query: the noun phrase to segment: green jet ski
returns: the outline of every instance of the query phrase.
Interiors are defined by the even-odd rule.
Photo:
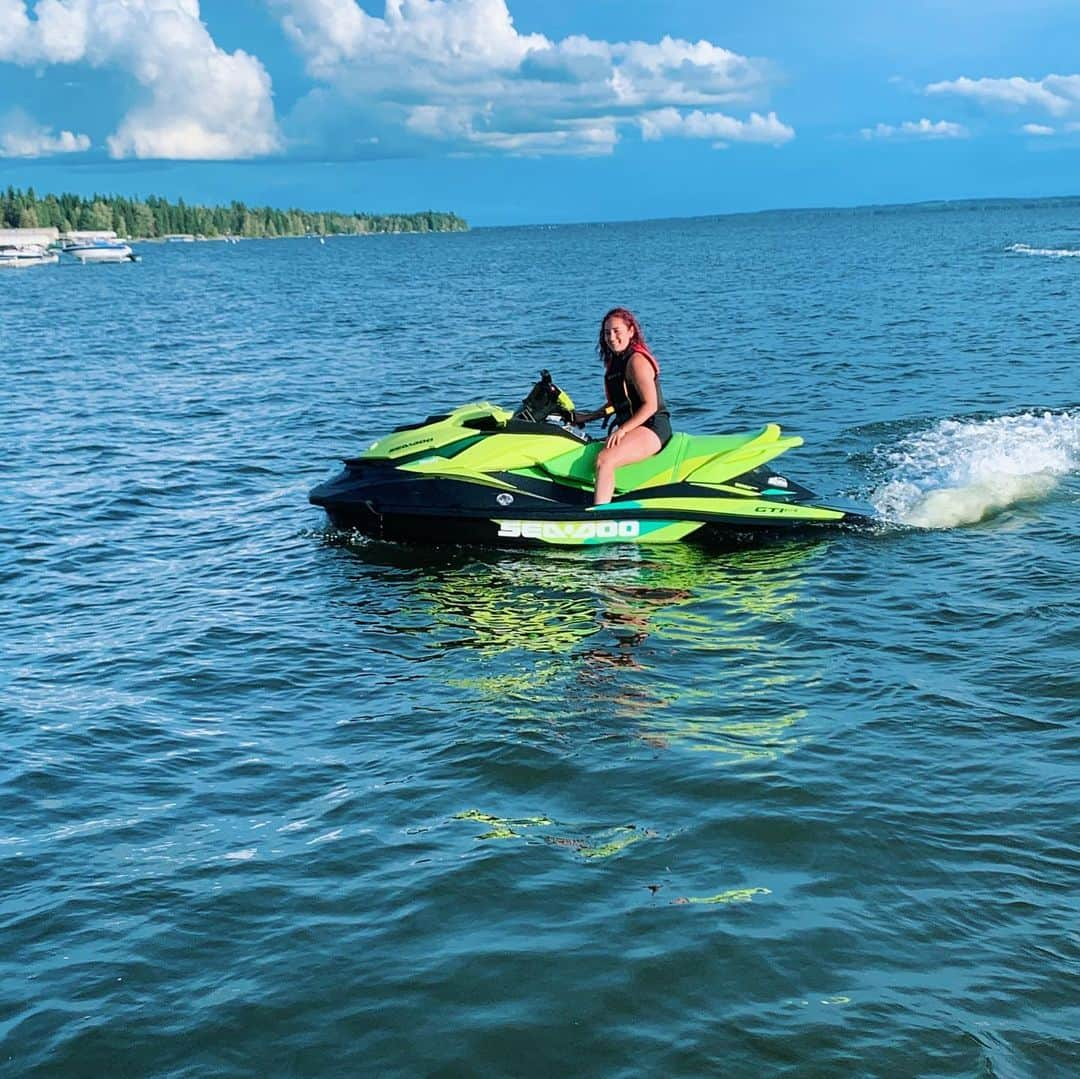
[[[485,402],[464,405],[451,412],[397,428],[357,457],[344,460],[344,471],[310,491],[309,502],[324,508],[333,527],[385,539],[432,544],[477,544],[503,546],[586,546],[615,543],[656,544],[688,540],[728,544],[828,527],[868,525],[873,519],[863,510],[820,504],[812,492],[768,467],[769,462],[804,439],[783,434],[775,423],[747,432],[702,436],[677,433],[657,455],[616,470],[614,499],[606,505],[592,506],[595,459],[605,440],[589,438],[571,401],[546,370],[516,413]]]

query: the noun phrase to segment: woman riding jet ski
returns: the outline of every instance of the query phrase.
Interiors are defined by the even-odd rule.
[[[610,502],[614,489],[614,473],[617,468],[640,461],[661,451],[672,438],[670,415],[660,387],[659,365],[648,346],[635,316],[625,308],[617,307],[607,313],[601,323],[597,351],[604,365],[604,384],[607,406],[604,411],[613,413],[615,426],[596,460],[596,484],[594,505]]]
[[[488,403],[472,403],[391,432],[357,457],[347,459],[342,473],[311,490],[309,501],[325,509],[333,526],[382,538],[427,543],[471,543],[513,546],[576,546],[615,543],[669,543],[687,540],[728,543],[828,526],[869,524],[865,513],[817,503],[811,491],[769,469],[766,463],[804,440],[783,435],[776,424],[737,434],[693,436],[675,432],[657,453],[613,469],[611,501],[593,504],[598,457],[609,443],[590,439],[579,422],[590,417],[574,411],[573,403],[546,371],[514,414]]]

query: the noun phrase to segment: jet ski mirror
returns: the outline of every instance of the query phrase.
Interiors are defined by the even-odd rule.
[[[574,410],[574,406],[570,397],[555,384],[549,371],[545,369],[540,372],[540,377],[514,414],[512,418],[532,422],[543,422],[553,415],[562,422],[569,420]]]

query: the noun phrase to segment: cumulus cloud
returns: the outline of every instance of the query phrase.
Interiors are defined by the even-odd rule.
[[[1080,110],[1080,75],[1061,76],[1051,74],[1040,80],[1032,80],[1021,77],[971,79],[966,77],[929,84],[925,89],[926,94],[937,95],[946,94],[967,98],[981,105],[992,105],[1014,110],[1026,107],[1037,107],[1057,117]]]
[[[1021,131],[1025,134],[1036,136],[1051,136],[1055,134],[1054,128],[1049,126],[1033,123],[1029,123],[1022,126]]]
[[[386,0],[384,18],[369,16],[352,0],[270,0],[280,14],[284,30],[306,58],[311,75],[326,81],[336,81],[347,68],[354,83],[381,84],[388,70],[399,67],[399,80],[418,86],[440,84],[447,78],[462,83],[517,67],[531,50],[542,50],[550,44],[542,34],[519,35],[503,0]]]
[[[675,135],[780,144],[794,135],[773,113],[740,120],[719,111],[764,101],[776,76],[768,63],[742,56],[707,41],[690,42],[666,36],[657,43],[601,41],[577,34],[556,42],[539,33],[518,33],[505,0],[386,0],[382,18],[368,14],[353,0],[271,0],[286,34],[305,60],[308,73],[323,85],[314,94],[318,107],[302,102],[292,120],[298,139],[320,124],[339,136],[346,115],[357,140],[376,138],[383,153],[407,143],[438,143],[459,151],[495,150],[510,153],[610,153],[618,141],[620,128],[637,127],[651,139]],[[665,119],[648,118],[663,110]]]
[[[918,121],[906,121],[898,125],[879,123],[871,128],[863,128],[860,133],[864,139],[923,139],[932,140],[965,138],[970,135],[968,129],[960,124],[943,120],[935,122],[923,117]]]
[[[532,132],[517,132],[483,131],[474,133],[469,139],[480,147],[499,150],[514,156],[543,156],[557,154],[581,156],[594,156],[610,154],[619,138],[614,123],[582,120],[578,121],[567,121],[559,130]]]
[[[669,136],[718,140],[717,145],[725,145],[729,142],[738,141],[780,144],[794,137],[794,130],[780,121],[774,111],[765,116],[752,112],[747,122],[719,113],[707,113],[697,110],[687,113],[681,113],[673,107],[646,112],[637,118],[644,140],[655,140]]]
[[[23,0],[0,0],[0,60],[27,66],[33,65],[84,62],[96,67],[118,67],[129,72],[145,91],[145,96],[106,140],[111,157],[199,159],[243,158],[276,152],[282,145],[273,110],[270,77],[258,59],[240,50],[228,54],[217,46],[200,18],[199,0],[39,0],[32,12]]]
[[[490,105],[478,111],[470,106],[420,105],[408,110],[404,127],[414,134],[431,139],[471,146],[475,148],[499,150],[514,156],[536,156],[556,154],[576,154],[584,156],[610,154],[618,139],[615,123],[609,118],[563,121],[551,130],[539,131],[503,131],[492,128],[489,123],[494,110]]]
[[[18,157],[33,158],[67,153],[84,152],[90,148],[91,142],[88,136],[64,130],[55,135],[52,129],[38,124],[28,115],[20,109],[14,109],[0,120],[0,157]]]

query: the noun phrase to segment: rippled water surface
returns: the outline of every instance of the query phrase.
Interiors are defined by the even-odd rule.
[[[14,1075],[712,1075],[1050,1076],[1076,1072],[1078,1005],[1080,422],[1080,227],[1065,210],[1022,208],[990,212],[806,214],[414,236],[144,247],[140,265],[44,267],[0,276],[2,479],[0,574],[0,1071]],[[407,548],[328,535],[306,491],[389,427],[474,398],[513,404],[546,366],[584,407],[597,403],[596,323],[616,301],[638,310],[659,359],[678,428],[717,432],[774,420],[807,439],[783,470],[822,493],[870,500],[890,523],[884,530],[717,554],[688,547],[531,552]]]

